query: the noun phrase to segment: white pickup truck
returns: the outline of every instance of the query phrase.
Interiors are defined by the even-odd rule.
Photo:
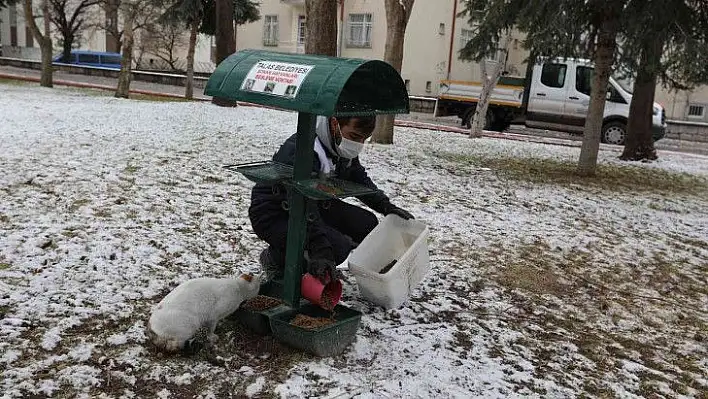
[[[491,94],[489,107],[486,117],[485,129],[499,131],[503,131],[513,123],[522,123],[529,127],[563,131],[582,134],[589,105],[593,70],[592,64],[587,60],[557,60],[534,65],[529,86],[523,77],[502,77]],[[441,81],[435,108],[435,116],[445,116],[456,115],[461,118],[463,126],[469,127],[482,89],[481,82]],[[632,94],[612,77],[608,87],[602,130],[602,142],[620,145],[624,144]],[[665,109],[660,105],[654,102],[652,134],[655,141],[664,137],[666,128]],[[525,90],[528,90],[528,104],[524,108],[523,99]]]

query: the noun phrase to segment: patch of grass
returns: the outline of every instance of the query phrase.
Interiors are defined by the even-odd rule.
[[[134,220],[138,218],[138,214],[137,210],[133,209],[129,209],[126,213],[125,215],[127,219],[129,219]]]
[[[127,174],[132,174],[138,171],[140,168],[137,166],[129,164],[124,170],[123,172]]]
[[[10,218],[7,215],[0,213],[0,223],[8,223],[10,222]]]
[[[671,233],[667,236],[681,243],[699,248],[704,250],[708,250],[708,241],[704,240],[696,239]],[[2,216],[0,214],[0,220],[2,220]]]
[[[93,209],[93,214],[95,217],[102,218],[106,218],[111,217],[112,213],[107,209],[95,209],[94,211]]]
[[[203,179],[204,183],[221,183],[225,180],[221,178],[214,176],[208,176]]]
[[[72,202],[72,203],[69,207],[69,211],[74,212],[78,210],[82,207],[91,203],[92,202],[88,199],[80,199]]]
[[[144,94],[140,94],[130,93],[130,99],[133,100],[143,101],[164,102],[187,102],[194,101],[181,97],[177,97],[157,96]]]
[[[0,78],[0,84],[15,86],[27,86],[32,84],[35,82],[29,82],[27,81],[14,79]]]
[[[530,265],[522,263],[516,263],[507,266],[500,270],[497,280],[502,285],[506,287],[520,290],[538,295],[551,294],[557,297],[563,297],[568,294],[569,288],[559,282],[558,276],[551,270],[534,267]]]
[[[73,238],[79,235],[79,231],[76,230],[72,228],[71,228],[64,230],[61,234],[66,237],[69,238]]]
[[[550,184],[571,187],[585,187],[611,191],[628,192],[649,192],[681,194],[708,195],[708,180],[688,173],[676,173],[654,168],[643,167],[629,164],[625,165],[615,164],[599,164],[596,177],[581,177],[576,172],[577,166],[576,162],[536,158],[516,158],[506,157],[498,158],[443,152],[438,152],[433,155],[449,162],[490,168],[500,175],[511,180],[540,184]]]
[[[11,266],[12,265],[8,263],[4,263],[0,262],[0,270],[6,270],[10,268]]]

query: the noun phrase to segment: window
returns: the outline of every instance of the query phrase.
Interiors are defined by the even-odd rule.
[[[79,54],[78,57],[78,62],[81,63],[95,64],[99,64],[99,57],[98,55],[88,54]]]
[[[25,31],[26,47],[30,48],[34,46],[34,44],[32,32],[29,26],[26,25],[25,27]]]
[[[372,16],[371,14],[349,14],[349,31],[348,46],[353,47],[371,47]]]
[[[541,77],[541,83],[546,86],[554,88],[560,88],[564,86],[566,75],[567,65],[563,64],[558,64],[548,63],[543,66]]]
[[[16,5],[10,5],[9,8],[9,14],[10,36],[10,46],[15,47],[18,45],[17,28],[17,12]]]
[[[432,90],[432,85],[431,81],[427,81],[426,84],[426,92],[430,93]]]
[[[17,27],[17,10],[16,5],[10,5],[9,8],[9,25],[13,27]]]
[[[304,45],[305,41],[306,25],[306,20],[304,15],[300,15],[299,17],[298,15],[298,25],[297,40],[297,44],[302,45]]]
[[[264,18],[263,43],[264,46],[277,46],[279,41],[278,24],[278,15],[265,15]]]
[[[440,23],[439,25],[439,29],[438,31],[439,35],[445,35],[445,23]]]
[[[700,105],[690,104],[688,108],[688,117],[691,118],[703,118],[705,115],[705,107],[704,105]]]
[[[576,90],[581,93],[585,94],[589,96],[591,92],[591,88],[594,69],[590,67],[579,66],[576,71]]]
[[[473,31],[470,29],[461,29],[460,45],[460,49],[464,48],[467,44],[468,42],[472,40],[473,36]]]
[[[403,82],[405,83],[405,87],[408,92],[410,92],[410,81],[411,80],[407,79]]]
[[[608,101],[616,103],[625,104],[627,104],[627,102],[624,98],[612,84],[608,84],[608,88],[607,91],[609,95]]]
[[[101,57],[101,63],[104,64],[113,64],[120,65],[121,63],[121,56],[104,55],[102,56]]]

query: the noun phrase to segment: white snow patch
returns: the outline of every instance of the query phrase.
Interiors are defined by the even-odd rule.
[[[12,350],[8,350],[3,353],[2,357],[0,357],[0,362],[4,363],[9,364],[15,361],[21,357],[22,351],[18,350],[10,349]]]
[[[58,345],[61,340],[60,331],[60,327],[54,327],[44,333],[42,340],[41,347],[47,351],[54,349]]]
[[[100,381],[98,377],[102,371],[97,368],[85,365],[73,365],[75,366],[70,366],[58,371],[58,379],[60,383],[71,385],[73,388],[78,389],[88,388],[99,385]]]
[[[126,344],[128,341],[126,334],[119,333],[117,334],[110,335],[106,340],[108,344],[116,346]]]
[[[69,357],[79,362],[83,362],[91,358],[93,350],[97,345],[92,343],[90,344],[83,344],[79,345],[68,352]]]
[[[255,382],[247,386],[246,390],[246,394],[248,397],[252,397],[258,393],[262,390],[265,384],[265,378],[263,377],[258,377]]]
[[[46,379],[44,380],[39,381],[39,385],[36,392],[41,393],[47,395],[48,397],[52,396],[54,392],[60,389],[56,382],[57,381],[51,380]]]
[[[192,383],[194,376],[190,373],[185,373],[183,374],[175,377],[174,379],[174,383],[178,385],[188,385]]]

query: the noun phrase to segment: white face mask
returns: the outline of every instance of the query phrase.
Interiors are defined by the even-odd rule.
[[[348,159],[354,159],[360,154],[364,147],[364,144],[342,137],[342,142],[338,145],[337,149],[340,155],[341,156]]]

